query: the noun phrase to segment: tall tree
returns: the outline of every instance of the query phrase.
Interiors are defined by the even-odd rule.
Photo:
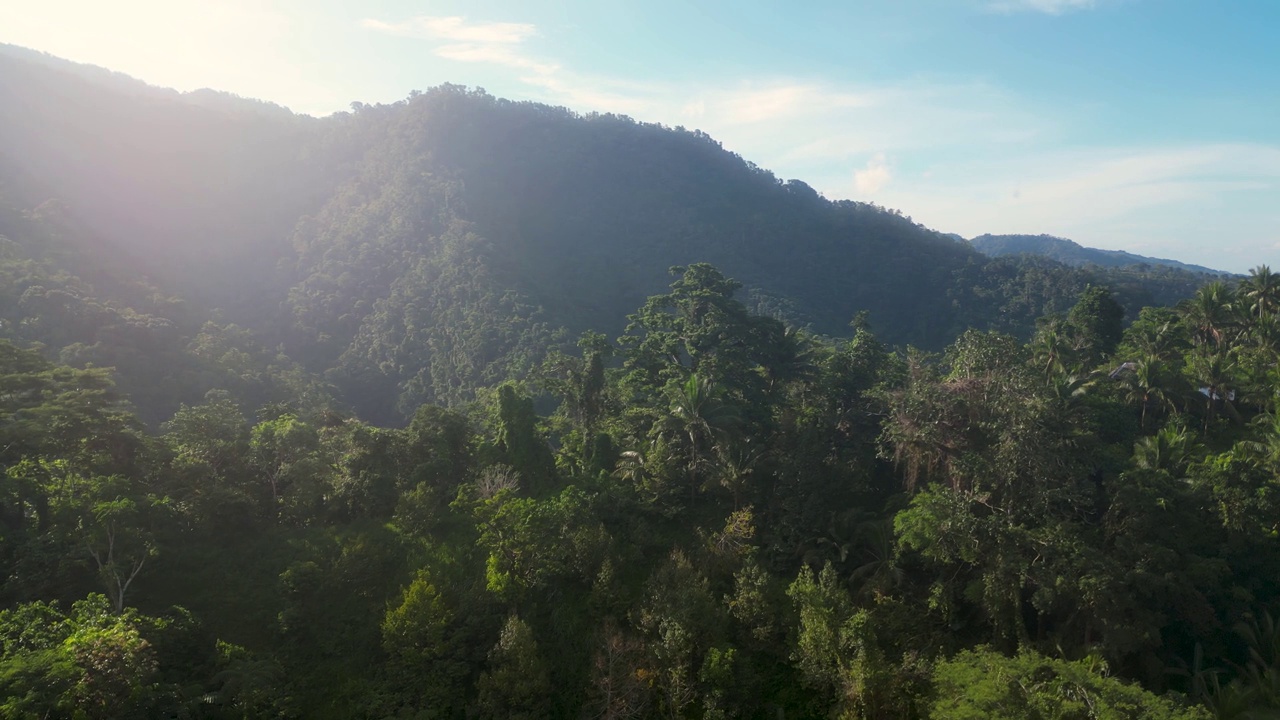
[[[1076,338],[1077,345],[1085,363],[1092,367],[1107,358],[1111,357],[1122,338],[1124,310],[1108,288],[1089,286],[1082,294],[1067,316],[1067,324]]]
[[[753,316],[732,296],[741,286],[708,264],[698,263],[685,268],[675,266],[671,271],[679,276],[668,294],[651,297],[631,319],[627,333],[621,340],[625,356],[624,366],[630,386],[643,393],[659,388],[679,387],[695,374],[710,383],[721,386],[734,398],[743,401],[746,408],[764,407],[771,383],[769,377],[786,375],[786,368],[792,364],[797,348],[793,339],[789,340],[783,324],[771,318]]]
[[[1242,299],[1247,303],[1250,315],[1253,319],[1260,319],[1276,314],[1280,309],[1280,274],[1272,272],[1268,265],[1262,264],[1250,270],[1250,275],[1241,282],[1239,292]]]
[[[1231,342],[1237,319],[1237,299],[1233,290],[1223,282],[1215,281],[1200,288],[1195,295],[1182,303],[1179,307],[1186,323],[1190,329],[1193,341],[1198,345],[1218,348]]]
[[[673,398],[670,416],[686,449],[685,465],[691,502],[701,488],[701,482],[708,464],[714,461],[716,447],[723,447],[729,431],[741,419],[737,411],[726,399],[722,388],[695,374],[691,374]]]
[[[520,720],[542,718],[550,716],[553,690],[546,660],[542,656],[532,630],[527,623],[512,614],[502,629],[498,642],[489,653],[488,668],[477,681],[478,698],[476,704],[479,717],[484,718]]]

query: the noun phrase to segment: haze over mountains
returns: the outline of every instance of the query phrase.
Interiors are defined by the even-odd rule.
[[[1084,247],[1068,239],[1047,235],[999,235],[986,234],[969,239],[969,243],[981,253],[994,257],[1008,255],[1031,254],[1050,258],[1068,265],[1079,267],[1089,265],[1104,267],[1125,267],[1137,265],[1154,265],[1171,267],[1204,274],[1226,274],[1210,268],[1167,259],[1149,257],[1121,251],[1100,249]]]
[[[450,403],[469,398],[474,389],[525,369],[550,345],[589,329],[616,335],[645,298],[667,287],[669,266],[708,261],[743,284],[752,308],[821,334],[848,334],[848,322],[865,310],[872,327],[888,342],[940,348],[966,327],[989,327],[1026,335],[1039,315],[1064,311],[1088,283],[1111,285],[1132,314],[1145,304],[1168,304],[1189,294],[1203,279],[1180,269],[1076,268],[1033,258],[988,258],[964,243],[915,223],[898,211],[860,202],[826,200],[800,180],[785,180],[728,151],[703,132],[502,99],[459,86],[444,85],[391,105],[364,106],[321,119],[295,115],[274,105],[207,91],[181,94],[8,45],[0,55],[0,185],[16,212],[36,207],[70,250],[49,268],[90,283],[69,295],[106,302],[186,328],[174,331],[174,343],[190,342],[203,318],[214,318],[269,357],[331,384],[338,395],[367,417],[392,420],[424,401]],[[137,282],[185,301],[182,323],[168,310],[139,308]],[[78,361],[115,366],[128,377],[128,362],[100,350],[79,350]],[[94,348],[96,339],[65,337],[51,344]],[[8,229],[11,241],[35,253],[22,230]],[[10,326],[48,344],[50,340],[22,327],[20,310]]]
[[[629,719],[1126,718],[1130,720],[1202,720],[1280,715],[1280,393],[1280,276],[1261,263],[1242,279],[1156,264],[1076,266],[1025,252],[994,257],[876,204],[827,200],[802,181],[779,179],[701,132],[499,98],[454,84],[319,119],[214,91],[179,93],[27,51],[0,48],[0,718]],[[1059,239],[986,238],[1007,248],[1093,254]]]

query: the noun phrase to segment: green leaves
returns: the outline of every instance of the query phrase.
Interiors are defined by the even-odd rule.
[[[588,577],[594,571],[599,553],[606,539],[602,528],[593,522],[589,497],[571,485],[556,496],[543,500],[516,496],[511,490],[502,490],[490,498],[478,501],[473,510],[479,535],[478,546],[487,552],[486,576],[488,589],[501,599],[515,606],[554,581]]]
[[[35,505],[39,519],[38,524],[14,540],[25,539],[31,547],[43,542],[58,548],[66,562],[89,561],[111,599],[116,612],[123,612],[128,591],[146,564],[158,552],[153,527],[165,507],[166,500],[147,493],[123,476],[95,476],[76,473],[66,461],[27,460],[8,469],[7,476]]]
[[[44,455],[71,459],[110,472],[130,470],[140,446],[140,423],[125,411],[125,403],[116,393],[108,372],[100,369],[78,370],[49,363],[33,351],[24,350],[0,339],[0,462],[13,462],[24,457]]]
[[[113,613],[106,597],[93,595],[74,604],[67,615],[48,604],[36,603],[0,612],[0,641],[3,645],[0,666],[0,715],[21,718],[47,717],[51,712],[90,719],[119,717],[121,713],[138,716],[157,709],[156,677],[158,669],[155,653],[141,633],[138,616]],[[38,618],[45,626],[34,632],[23,625]]]
[[[750,315],[733,297],[738,285],[708,265],[694,265],[637,313],[623,345],[623,367],[610,369],[604,336],[585,335],[582,358],[553,355],[536,390],[562,396],[557,416],[539,417],[547,399],[511,380],[481,393],[487,402],[459,411],[423,404],[403,431],[272,402],[252,426],[228,393],[182,407],[153,442],[139,436],[100,375],[54,367],[30,352],[8,350],[0,431],[28,457],[1,456],[0,530],[10,598],[74,596],[96,581],[110,592],[83,613],[99,619],[81,627],[52,605],[19,606],[0,626],[0,680],[23,713],[84,703],[152,703],[136,686],[169,687],[160,634],[137,624],[128,606],[192,600],[224,639],[188,637],[187,698],[203,698],[222,715],[540,716],[589,712],[718,718],[758,711],[853,717],[949,716],[1144,717],[1133,709],[1162,703],[1083,666],[1029,654],[1103,658],[1130,678],[1160,687],[1159,670],[1197,642],[1256,688],[1223,677],[1221,704],[1260,702],[1273,668],[1248,661],[1223,628],[1278,593],[1274,422],[1261,414],[1268,350],[1251,330],[1191,348],[1188,318],[1148,311],[1115,352],[1120,373],[1087,372],[1113,346],[1116,309],[1104,290],[1089,291],[1071,317],[1046,324],[1032,347],[1001,333],[966,332],[943,355],[892,351],[859,323],[853,340],[833,343]],[[1212,424],[1202,438],[1177,414],[1229,410],[1224,400],[1187,407],[1175,375],[1206,370],[1196,353],[1222,361],[1216,386],[1239,390],[1240,425]],[[988,642],[1025,653],[1009,659],[972,647]],[[102,672],[101,683],[80,686],[85,665]],[[378,346],[398,362],[418,351]],[[407,306],[386,319],[430,316]],[[419,340],[447,329],[414,325]],[[384,380],[409,370],[378,366]]]
[[[627,383],[640,393],[648,394],[659,388],[674,390],[695,374],[711,385],[722,386],[729,395],[749,408],[764,401],[770,389],[768,378],[785,376],[787,366],[797,353],[794,343],[788,338],[781,323],[773,319],[750,315],[742,304],[733,298],[733,293],[741,286],[708,264],[700,263],[684,268],[672,268],[672,273],[680,275],[669,294],[651,297],[631,319],[626,335],[620,341],[624,348]]]
[[[423,569],[403,591],[399,603],[389,608],[381,625],[383,647],[393,658],[393,680],[404,685],[409,692],[403,701],[403,708],[418,708],[429,716],[446,717],[464,708],[467,680],[471,673],[467,643],[468,639],[462,630],[455,610],[435,586],[427,572]]]
[[[496,644],[489,654],[486,671],[478,679],[476,709],[483,718],[509,718],[513,720],[533,720],[550,716],[554,689],[551,680],[547,661],[543,658],[531,627],[513,614],[507,620]]]
[[[955,658],[937,664],[934,675],[935,687],[928,717],[938,720],[1023,720],[1027,718],[1041,718],[1045,720],[1207,720],[1211,715],[1201,708],[1190,707],[1176,699],[1157,696],[1098,672],[1096,663],[1054,660],[1031,653],[1022,653],[1012,658],[981,648],[961,652]]]
[[[809,568],[805,567],[787,591],[796,608],[799,618],[799,627],[791,657],[807,682],[813,687],[833,696],[843,690],[847,671],[846,659],[853,637],[846,630],[856,611],[848,592],[840,585],[832,566],[828,562],[818,576]]]
[[[1110,290],[1102,287],[1090,286],[1085,290],[1067,315],[1067,323],[1074,332],[1081,355],[1087,367],[1091,367],[1099,362],[1112,356],[1122,338],[1124,309],[1114,298]]]

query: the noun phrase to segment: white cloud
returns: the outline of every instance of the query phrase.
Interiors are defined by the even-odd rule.
[[[736,124],[750,124],[794,118],[802,116],[868,106],[876,102],[871,97],[847,92],[817,83],[781,81],[771,83],[743,85],[737,88],[709,93],[703,102],[714,106],[725,122]]]
[[[552,63],[541,62],[520,54],[507,46],[496,44],[468,43],[443,45],[435,49],[433,53],[442,58],[463,62],[491,63],[514,68],[529,70],[540,75],[554,74],[560,67]]]
[[[1106,148],[1027,154],[996,162],[974,162],[915,190],[920,204],[941,210],[957,224],[1003,222],[1007,226],[1032,221],[1077,226],[1123,218],[1148,207],[1176,205],[1205,208],[1219,193],[1260,190],[1280,184],[1280,148],[1255,145],[1211,144],[1186,147]]]
[[[463,43],[516,45],[537,34],[537,27],[531,24],[502,22],[490,23],[469,23],[465,18],[457,16],[424,16],[414,17],[398,23],[389,23],[374,19],[363,19],[359,25],[365,28],[396,36],[440,40]]]
[[[661,96],[662,90],[659,86],[612,81],[608,79],[580,75],[557,68],[556,72],[523,76],[519,80],[530,86],[548,94],[536,99],[560,103],[579,111],[594,111],[627,114],[651,121],[667,118],[671,115],[655,115],[655,108],[660,105],[654,98]]]
[[[692,119],[698,119],[706,116],[706,102],[702,99],[696,99],[685,104],[680,111],[681,116]]]
[[[438,57],[459,62],[486,63],[524,70],[543,76],[555,74],[559,69],[559,65],[539,60],[523,52],[521,45],[538,34],[537,26],[528,23],[488,22],[473,23],[460,16],[417,16],[401,22],[393,23],[367,18],[359,23],[367,29],[395,36],[440,41],[444,43],[434,48],[433,53]]]
[[[854,184],[857,191],[864,195],[872,195],[877,193],[889,183],[892,178],[891,171],[886,161],[883,153],[878,153],[870,159],[865,167],[854,172]]]
[[[722,84],[721,88],[690,84],[645,88],[643,92],[626,91],[636,114],[644,119],[693,126],[709,132],[727,147],[766,167],[787,173],[786,177],[800,177],[838,198],[860,193],[848,168],[879,152],[891,156],[950,151],[958,146],[990,149],[1027,145],[1055,135],[1062,116],[1046,119],[1025,110],[1012,98],[997,89],[978,83],[943,85],[915,81],[896,86],[856,86],[783,78]]]
[[[1097,6],[1097,0],[995,0],[987,5],[988,9],[997,12],[1009,13],[1020,12],[1038,12],[1053,15],[1060,15],[1072,11],[1088,9]]]

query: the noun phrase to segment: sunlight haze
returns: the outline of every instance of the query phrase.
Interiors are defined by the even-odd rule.
[[[897,3],[809,3],[797,8],[765,3],[585,2],[248,2],[70,1],[16,2],[0,12],[0,40],[184,90],[208,87],[277,103],[314,116],[346,110],[352,102],[387,103],[444,82],[483,87],[493,94],[704,130],[741,156],[786,178],[800,178],[831,198],[865,200],[896,209],[933,228],[970,237],[984,233],[1048,233],[1100,248],[1119,249],[1241,272],[1262,261],[1280,266],[1280,87],[1274,29],[1280,25],[1280,4],[1269,2],[1206,3],[1177,0],[913,0]]]

